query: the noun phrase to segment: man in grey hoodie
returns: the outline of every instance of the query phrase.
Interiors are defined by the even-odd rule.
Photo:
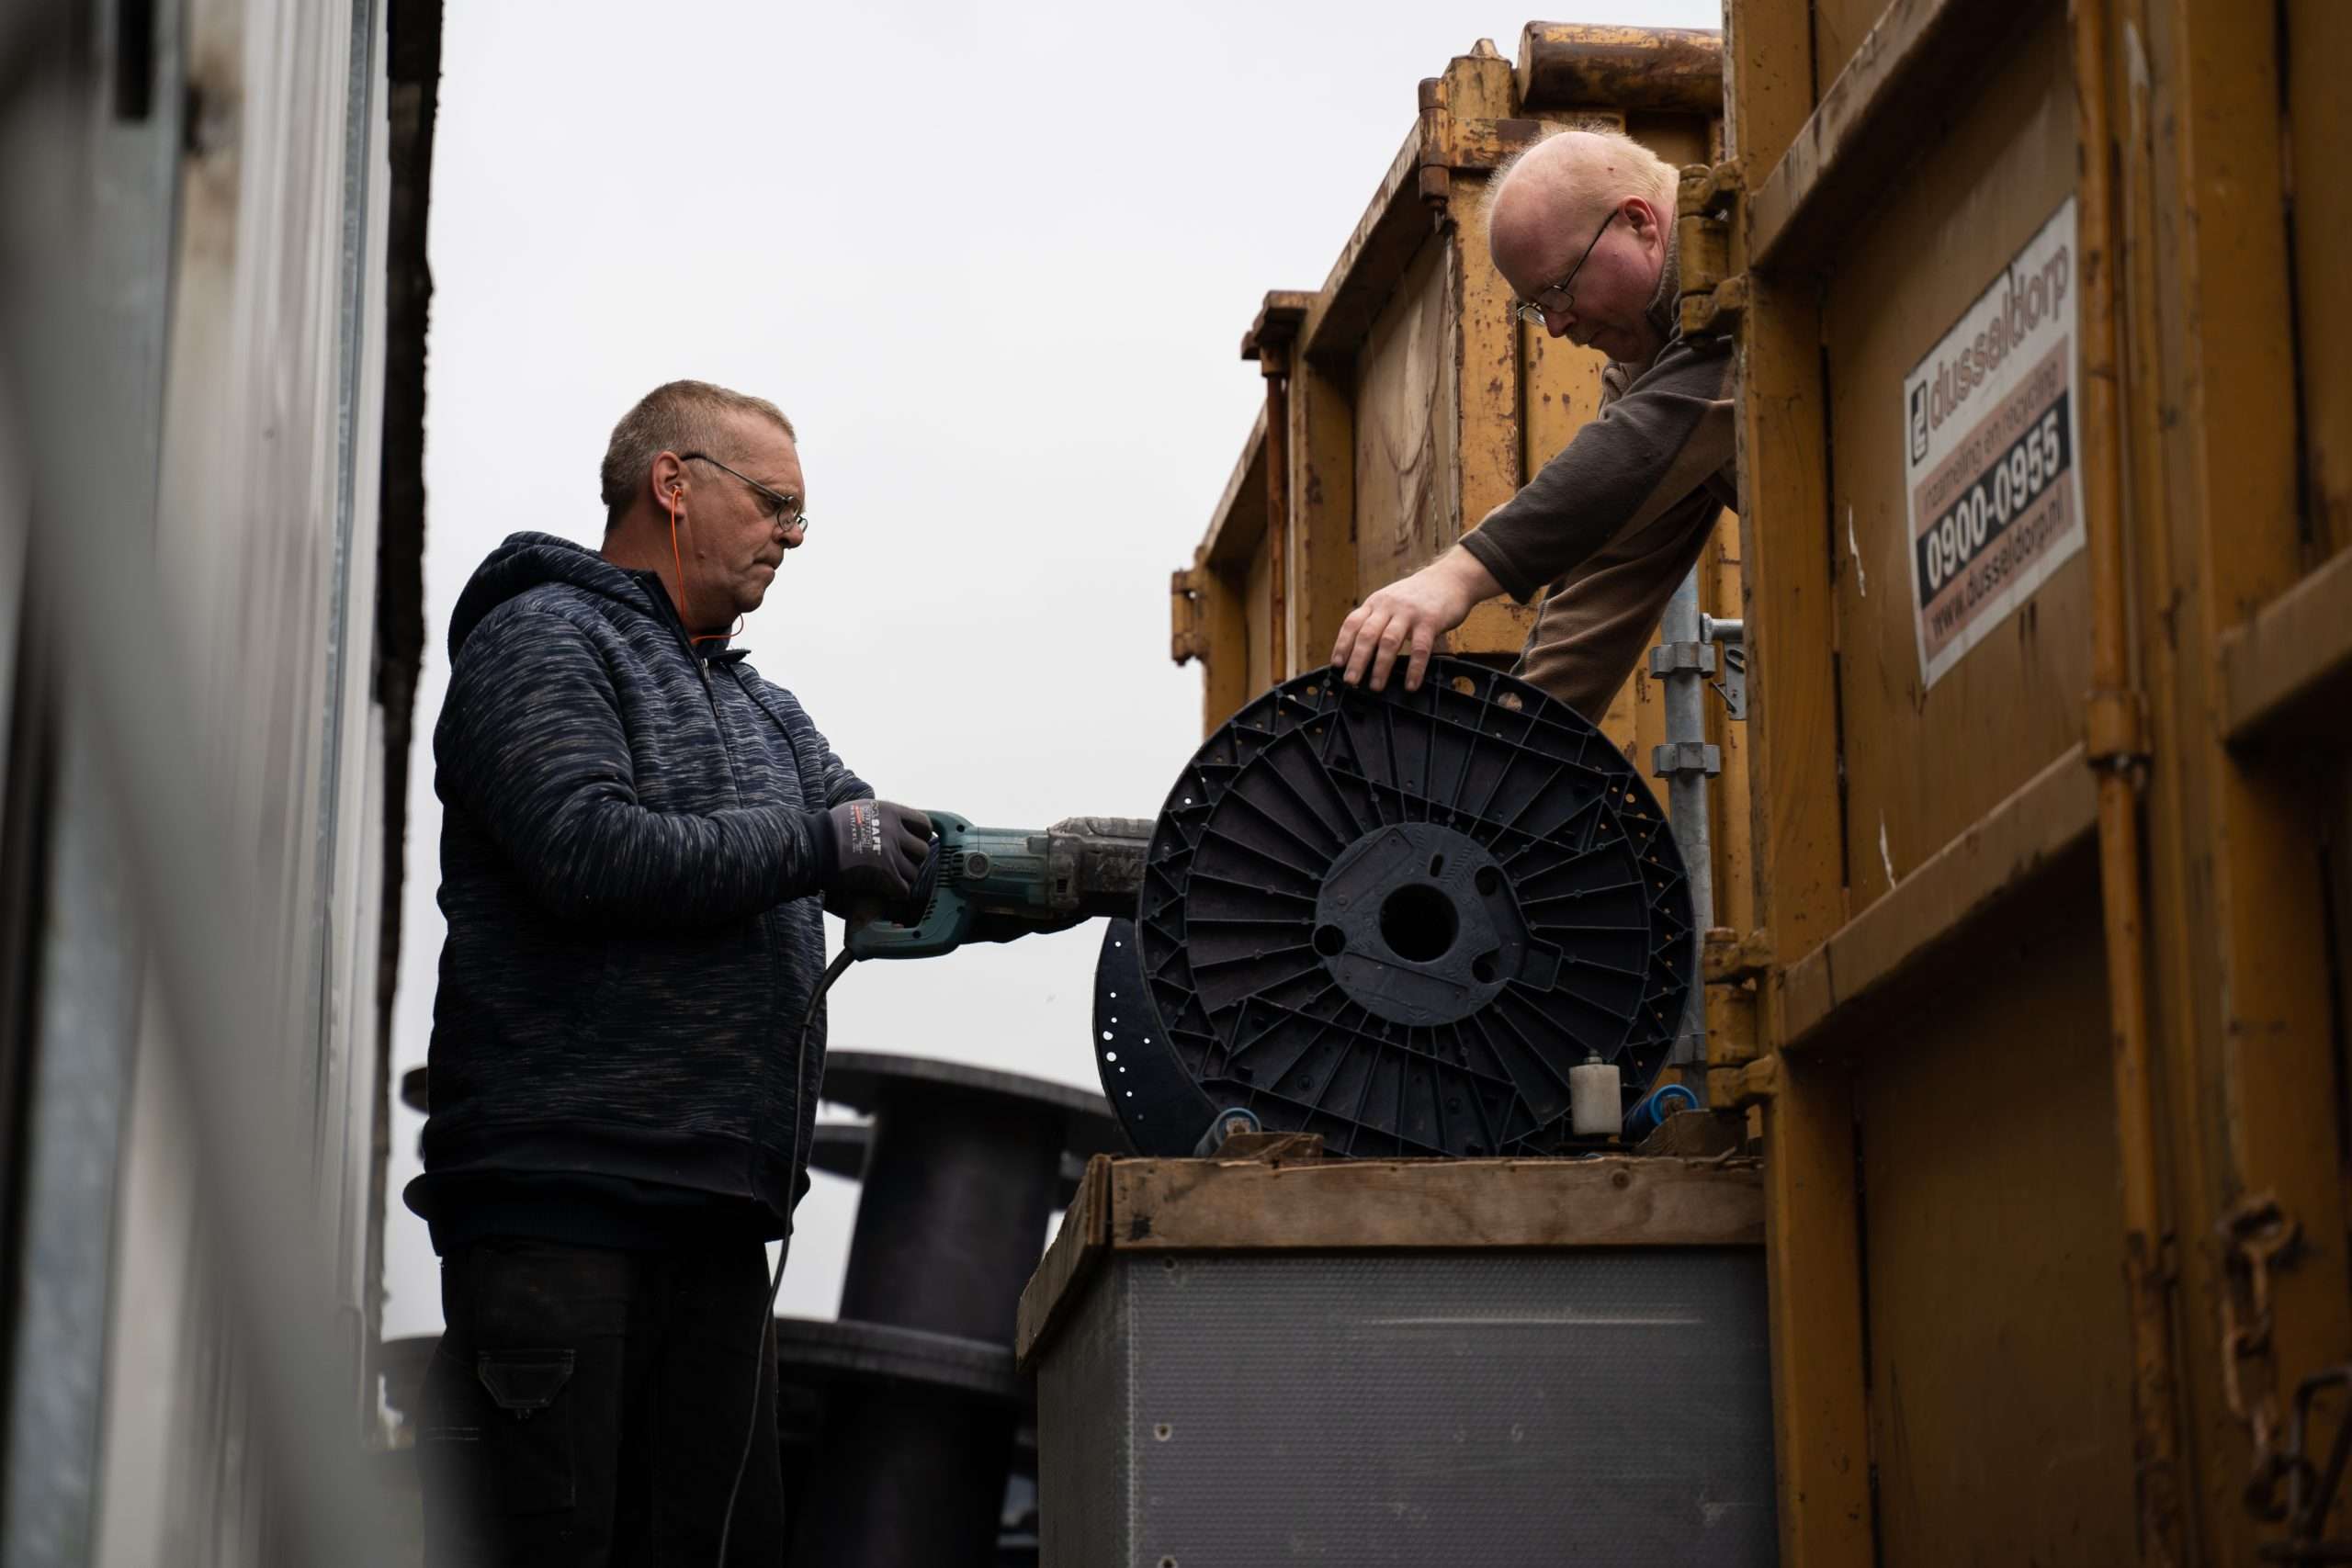
[[[447,919],[431,1046],[424,1172],[405,1192],[441,1253],[445,1333],[425,1382],[418,1446],[432,1565],[715,1562],[726,1530],[730,1562],[775,1563],[785,1549],[765,1242],[786,1236],[801,1190],[823,1055],[821,907],[888,906],[907,897],[928,845],[928,819],[882,801],[839,760],[793,695],[753,671],[730,637],[807,536],[803,479],[793,426],[771,402],[684,380],[656,389],[616,427],[601,474],[607,525],[599,552],[540,533],[513,535],[476,571],[451,618],[451,683],[435,735],[436,788],[444,806],[440,902]]]

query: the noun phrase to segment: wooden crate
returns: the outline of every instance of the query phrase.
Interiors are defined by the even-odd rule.
[[[1288,1561],[1519,1563],[1589,1561],[1764,1565],[1775,1550],[1758,1177],[1753,1163],[1625,1158],[1529,1161],[1097,1160],[1021,1303],[1019,1357],[1038,1382],[1041,1561],[1050,1568]]]

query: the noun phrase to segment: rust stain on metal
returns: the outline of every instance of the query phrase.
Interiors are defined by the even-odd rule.
[[[1643,28],[1637,27],[1530,22],[1522,32],[1516,72],[1519,98],[1530,107],[1562,108],[1589,106],[1710,114],[1719,112],[1723,100],[1723,35],[1715,30]]]

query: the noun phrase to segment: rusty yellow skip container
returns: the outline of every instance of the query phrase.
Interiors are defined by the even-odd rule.
[[[1265,378],[1266,400],[1191,563],[1172,577],[1172,656],[1203,666],[1204,734],[1268,686],[1324,663],[1344,616],[1364,595],[1429,563],[1521,486],[1597,412],[1605,356],[1517,321],[1510,292],[1486,254],[1483,200],[1491,174],[1504,159],[1557,128],[1586,127],[1625,130],[1676,165],[1714,160],[1722,145],[1721,46],[1715,32],[1539,23],[1525,28],[1515,64],[1485,40],[1420,85],[1415,123],[1319,290],[1270,292],[1240,346]],[[1749,924],[1746,739],[1715,704],[1709,724],[1723,763],[1710,803],[1719,918]],[[1663,694],[1643,662],[1603,719],[1602,729],[1644,767],[1665,735]],[[1500,599],[1479,607],[1452,639],[1453,651],[1506,666],[1518,654],[1534,613]],[[1700,564],[1702,611],[1728,619],[1741,613],[1737,525],[1728,515]]]
[[[2343,692],[2352,659],[2352,368],[2342,254],[2352,211],[2339,64],[2352,51],[2352,8],[2323,0],[2243,6],[2188,1],[1729,0],[1726,158],[1684,178],[1685,327],[1732,333],[1738,347],[1756,891],[1753,926],[1720,933],[1711,970],[1755,1029],[1716,1032],[1713,1089],[1764,1113],[1783,1560],[1791,1563],[2346,1562],[2345,1508],[2323,1496],[2352,1346],[2345,1190]]]
[[[1421,120],[1321,291],[1272,297],[1244,347],[1268,375],[1268,412],[1177,594],[1177,655],[1204,658],[1211,722],[1275,679],[1319,661],[1348,607],[1475,525],[1591,412],[1597,368],[1516,332],[1479,244],[1474,193],[1498,155],[1547,122],[1607,112],[1686,164],[1679,230],[1685,330],[1731,333],[1737,351],[1742,514],[1710,560],[1715,615],[1744,615],[1751,665],[1744,779],[1717,795],[1753,829],[1716,867],[1718,925],[1709,941],[1710,1092],[1761,1120],[1781,1558],[1789,1564],[2352,1562],[2352,1529],[2328,1463],[2352,1389],[2345,974],[2352,971],[2345,707],[2352,690],[2352,210],[2349,5],[2192,0],[1728,0],[1724,41],[1532,24],[1516,69],[1481,50],[1423,87]],[[1490,607],[1464,629],[1468,651],[1502,659],[1520,640],[1511,611]],[[1609,718],[1620,743],[1647,741],[1640,680]],[[1724,117],[1715,140],[1698,60],[1719,61]],[[1628,69],[1544,68],[1579,52]]]

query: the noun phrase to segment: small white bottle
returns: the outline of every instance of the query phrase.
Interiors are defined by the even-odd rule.
[[[1597,1053],[1589,1053],[1586,1063],[1571,1068],[1569,1075],[1572,1129],[1575,1135],[1583,1137],[1616,1135],[1623,1128],[1621,1074],[1618,1066],[1603,1063]]]

